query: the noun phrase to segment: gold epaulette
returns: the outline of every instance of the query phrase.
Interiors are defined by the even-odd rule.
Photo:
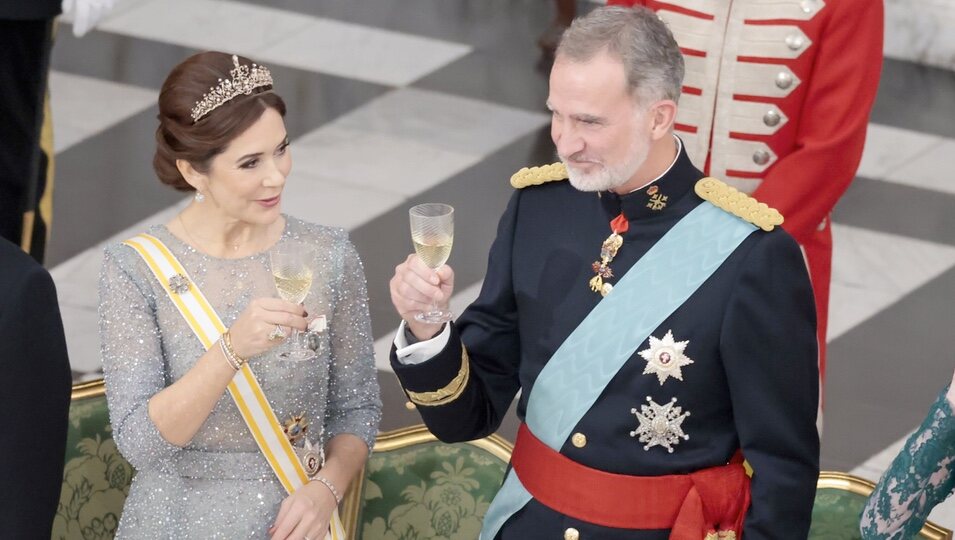
[[[754,198],[721,181],[711,177],[700,179],[695,185],[695,191],[697,195],[721,209],[726,211],[766,231],[771,231],[775,226],[780,225],[784,222],[784,218],[778,210],[758,201]]]
[[[512,187],[519,189],[531,186],[540,185],[548,182],[567,179],[568,175],[565,165],[561,162],[557,162],[551,164],[529,168],[525,167],[513,174],[510,180]]]

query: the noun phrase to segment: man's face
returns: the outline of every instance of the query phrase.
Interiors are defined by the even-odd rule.
[[[549,95],[547,105],[552,112],[551,134],[560,159],[567,167],[570,181],[575,188],[584,191],[605,191],[624,185],[633,177],[648,155],[651,139],[651,127],[647,112],[640,107],[628,90],[622,62],[603,51],[588,61],[578,62],[558,56],[551,71]]]

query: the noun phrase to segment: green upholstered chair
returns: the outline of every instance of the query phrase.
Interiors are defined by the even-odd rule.
[[[113,440],[106,402],[103,380],[73,385],[70,411],[63,485],[52,532],[53,540],[106,540],[114,537],[122,509],[129,490],[133,469],[117,450]]]
[[[812,516],[812,523],[809,538],[815,540],[860,540],[859,524],[862,512],[867,499],[875,487],[873,483],[858,477],[843,473],[823,471],[819,477]],[[953,532],[927,521],[920,532],[919,538],[938,540],[950,540]]]
[[[380,434],[377,438],[373,454],[356,482],[352,485],[343,507],[342,516],[348,537],[363,540],[394,540],[406,538],[461,540],[472,540],[478,537],[483,518],[493,497],[501,486],[513,446],[496,435],[472,442],[451,444],[441,443],[422,425]]]

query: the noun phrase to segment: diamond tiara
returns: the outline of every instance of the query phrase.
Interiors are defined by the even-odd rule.
[[[206,93],[195,105],[191,111],[193,123],[197,122],[220,106],[240,95],[250,95],[254,89],[265,86],[273,86],[273,79],[268,68],[254,64],[240,66],[237,55],[233,55],[232,58],[235,68],[230,71],[231,79],[225,80],[219,79],[217,86],[210,88],[210,92]]]

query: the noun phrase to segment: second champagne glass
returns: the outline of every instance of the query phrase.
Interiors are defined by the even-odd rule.
[[[450,205],[437,203],[427,203],[412,207],[409,212],[412,239],[417,255],[426,265],[435,270],[441,267],[447,261],[452,249],[454,233],[454,209]],[[442,310],[437,307],[436,303],[432,302],[431,310],[417,313],[414,318],[419,321],[436,324],[451,321],[452,313],[447,310]]]
[[[297,304],[302,304],[310,291],[312,282],[313,268],[317,253],[314,247],[309,245],[295,242],[282,242],[269,251],[271,271],[279,296],[286,301]],[[292,350],[281,353],[279,357],[291,360],[306,360],[316,355],[307,345],[307,334],[294,329],[290,338],[292,345]]]

